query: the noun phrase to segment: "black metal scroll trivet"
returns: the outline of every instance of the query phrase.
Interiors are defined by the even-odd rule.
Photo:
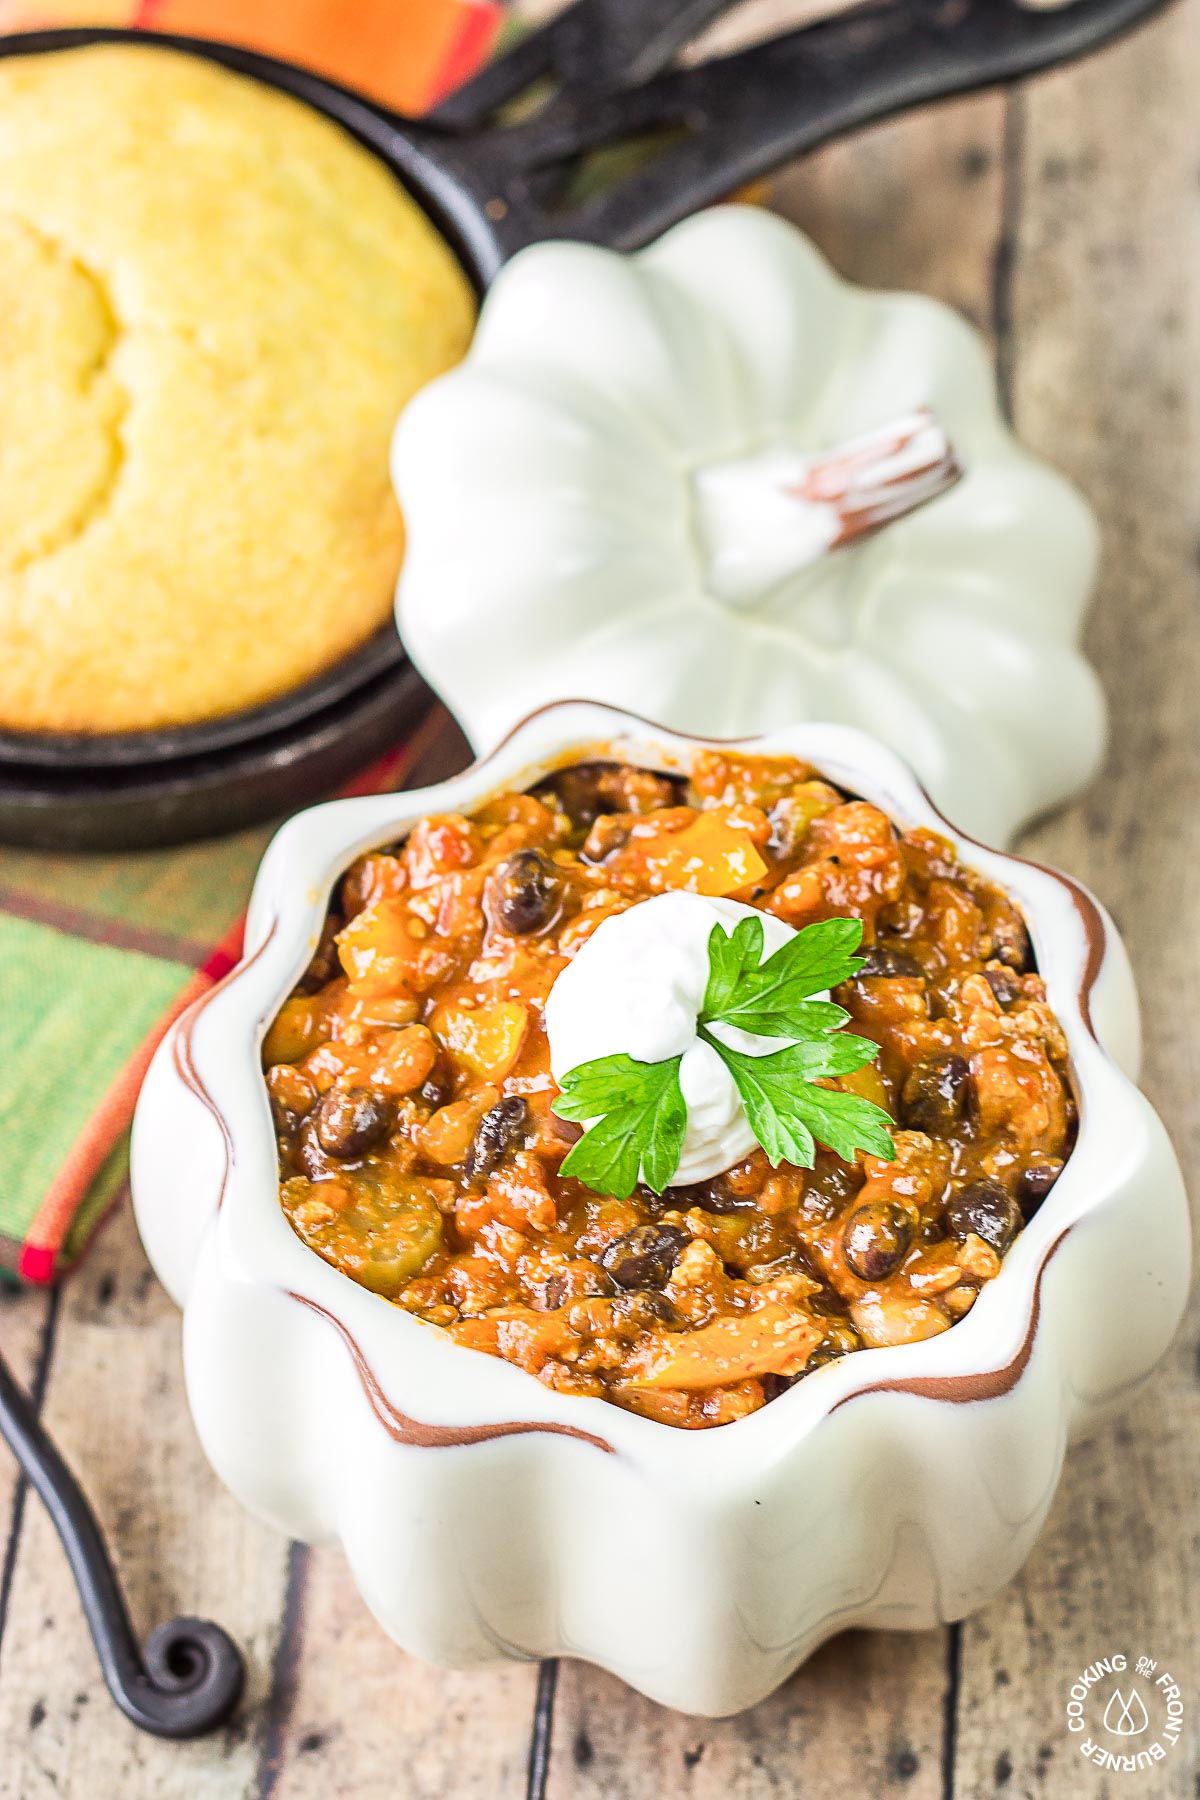
[[[208,1620],[180,1616],[155,1628],[143,1652],[138,1647],[120,1586],[94,1514],[76,1479],[40,1424],[33,1408],[0,1355],[0,1429],[30,1483],[45,1504],[66,1551],[107,1687],[117,1705],[137,1727],[161,1737],[181,1740],[207,1733],[226,1721],[241,1696],[245,1672],[241,1653],[221,1627]]]

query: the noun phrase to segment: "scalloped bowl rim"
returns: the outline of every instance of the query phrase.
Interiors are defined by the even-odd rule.
[[[528,716],[490,754],[459,775],[429,788],[328,803],[299,814],[281,829],[264,860],[250,905],[244,960],[176,1025],[177,1047],[187,1032],[186,1063],[176,1062],[219,1125],[226,1171],[215,1224],[240,1278],[282,1290],[330,1319],[388,1402],[433,1425],[521,1420],[525,1427],[589,1438],[636,1461],[687,1477],[746,1479],[794,1448],[836,1409],[865,1394],[910,1390],[949,1405],[980,1397],[971,1383],[1011,1386],[1028,1360],[1037,1335],[1042,1272],[1075,1225],[1104,1201],[1127,1165],[1136,1166],[1148,1103],[1102,1044],[1088,1018],[1088,998],[1117,939],[1098,904],[1071,877],[981,845],[950,826],[897,756],[853,727],[807,723],[745,739],[719,740],[677,732],[596,702],[559,701]],[[295,1236],[278,1202],[278,1159],[259,1057],[264,1032],[313,952],[334,881],[357,854],[401,836],[424,812],[473,809],[497,789],[526,786],[577,756],[616,755],[662,768],[707,745],[802,757],[843,788],[872,800],[901,824],[931,827],[953,841],[967,863],[1009,891],[1025,916],[1052,1006],[1066,1034],[1079,1116],[1078,1140],[1060,1178],[966,1318],[931,1340],[864,1350],[825,1365],[759,1410],[717,1430],[690,1432],[645,1418],[600,1399],[559,1395],[513,1364],[455,1344],[447,1334],[354,1283]],[[429,1364],[429,1351],[459,1389],[446,1420],[437,1393],[406,1378],[406,1362]],[[134,1132],[153,1129],[140,1115]]]

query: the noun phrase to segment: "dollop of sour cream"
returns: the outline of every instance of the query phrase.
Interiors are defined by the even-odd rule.
[[[621,1053],[648,1064],[681,1056],[680,1082],[688,1117],[681,1157],[671,1185],[691,1184],[725,1171],[749,1154],[757,1143],[731,1076],[717,1053],[697,1036],[697,1023],[708,981],[708,942],[715,924],[729,934],[743,917],[759,917],[764,930],[764,961],[797,934],[786,922],[738,902],[683,892],[671,892],[648,899],[604,920],[553,982],[543,1009],[552,1072],[557,1082],[580,1064]],[[758,1036],[718,1022],[708,1028],[714,1037],[749,1055],[772,1055],[793,1040]]]

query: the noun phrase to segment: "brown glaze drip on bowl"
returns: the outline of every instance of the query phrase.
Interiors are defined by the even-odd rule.
[[[338,1317],[307,1297],[291,1292],[291,1296],[334,1326],[351,1354],[360,1381],[376,1417],[395,1441],[416,1447],[442,1447],[461,1446],[514,1435],[541,1433],[573,1437],[611,1454],[614,1448],[606,1440],[578,1428],[550,1422],[516,1421],[487,1425],[448,1427],[426,1424],[398,1410],[387,1398],[356,1340]],[[240,961],[181,1016],[175,1031],[172,1048],[173,1065],[183,1085],[204,1105],[220,1131],[225,1159],[216,1202],[217,1210],[222,1206],[234,1158],[233,1138],[228,1123],[195,1065],[193,1042],[194,1029],[209,1003],[231,982],[254,965],[272,942],[279,922],[276,918],[255,952]]]
[[[849,1402],[870,1394],[901,1393],[958,1404],[1001,1397],[1009,1393],[1017,1384],[1029,1363],[1040,1318],[1042,1283],[1049,1263],[1069,1234],[1069,1229],[1063,1231],[1049,1248],[1038,1269],[1028,1323],[1021,1345],[1010,1361],[998,1369],[981,1371],[955,1376],[933,1376],[898,1378],[876,1382],[842,1397],[830,1409],[830,1414]]]
[[[182,1015],[175,1026],[172,1041],[172,1058],[175,1070],[181,1082],[201,1103],[216,1123],[223,1142],[224,1162],[216,1204],[217,1211],[221,1209],[234,1159],[233,1139],[227,1121],[195,1065],[193,1038],[195,1029],[205,1009],[234,979],[255,965],[274,938],[278,923],[276,916],[261,943],[254,952],[240,960],[205,993],[198,997]]]
[[[1072,878],[1058,870],[1025,858],[1012,856],[1011,860],[1051,877],[1068,891],[1081,921],[1087,944],[1087,953],[1078,993],[1078,1000],[1083,1023],[1094,1041],[1100,1043],[1091,1013],[1091,995],[1102,968],[1107,948],[1107,932],[1103,916],[1091,895]]]
[[[289,1297],[309,1309],[334,1327],[351,1355],[360,1383],[376,1418],[394,1441],[412,1447],[460,1447],[499,1438],[530,1434],[550,1434],[578,1439],[610,1454],[615,1454],[613,1446],[601,1437],[572,1426],[553,1422],[529,1421],[512,1421],[470,1426],[444,1426],[425,1423],[400,1410],[388,1399],[357,1341],[341,1319],[308,1297],[289,1289]]]

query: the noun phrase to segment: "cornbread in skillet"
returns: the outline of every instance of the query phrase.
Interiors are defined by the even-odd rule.
[[[404,540],[388,477],[389,434],[406,399],[463,355],[473,326],[474,298],[446,243],[381,164],[332,123],[297,101],[196,58],[158,48],[109,45],[0,61],[0,727],[111,732],[196,721],[263,702],[316,674],[368,638],[388,617]]]

